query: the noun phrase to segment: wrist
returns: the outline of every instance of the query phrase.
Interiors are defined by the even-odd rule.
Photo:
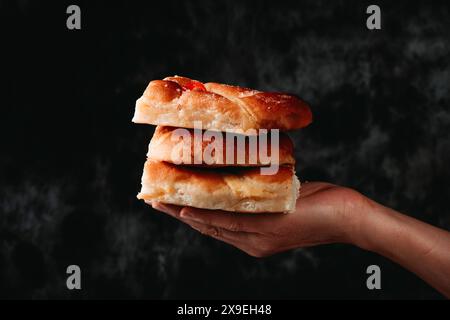
[[[371,235],[371,230],[373,227],[374,221],[379,214],[379,209],[380,205],[360,193],[354,190],[350,201],[346,201],[346,205],[344,206],[343,215],[340,219],[342,225],[343,235],[343,242],[357,246],[363,249],[373,251],[372,241],[369,236]]]
[[[340,205],[334,208],[330,225],[331,227],[330,232],[333,236],[332,242],[348,243],[353,245],[360,246],[364,243],[364,230],[366,222],[365,219],[367,212],[373,210],[371,200],[355,190],[347,188],[342,188],[340,196]]]
[[[366,197],[364,197],[364,204],[361,206],[360,211],[356,215],[356,219],[354,231],[351,243],[363,249],[374,252],[378,252],[386,250],[385,245],[389,246],[390,236],[396,233],[395,220],[389,209]]]

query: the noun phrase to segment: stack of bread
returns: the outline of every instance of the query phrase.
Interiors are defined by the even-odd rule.
[[[306,126],[312,121],[312,114],[308,105],[295,96],[286,94],[265,92],[217,83],[204,83],[184,77],[175,76],[159,80],[151,81],[144,93],[137,101],[133,122],[138,123],[157,125],[150,144],[142,178],[142,188],[137,198],[150,202],[157,202],[208,209],[218,209],[227,211],[253,213],[278,212],[293,212],[299,193],[300,183],[295,174],[295,164],[293,144],[289,137],[283,131],[298,129]],[[270,157],[273,150],[270,145],[272,129],[277,129],[277,157]],[[227,139],[238,140],[238,135],[244,135],[245,144],[233,143],[227,144]],[[251,147],[250,138],[256,136],[257,142],[269,142],[265,144],[257,144],[259,151]],[[190,135],[191,139],[179,139],[180,128]],[[265,174],[261,169],[276,165],[276,170]],[[223,133],[223,140],[218,140],[214,133]],[[211,159],[205,161],[206,150],[212,155]],[[207,130],[215,138],[205,139]],[[203,131],[197,136],[199,123]],[[269,161],[260,155],[267,153]],[[237,156],[244,153],[244,157]]]

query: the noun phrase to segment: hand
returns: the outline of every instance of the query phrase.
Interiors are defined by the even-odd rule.
[[[351,189],[320,182],[312,182],[302,184],[295,212],[287,214],[277,213],[255,214],[236,213],[221,211],[207,210],[188,207],[182,207],[154,202],[152,205],[154,209],[164,212],[189,225],[197,231],[232,245],[255,257],[263,257],[293,248],[336,242],[353,242],[354,229],[358,228],[359,221],[358,217],[366,203],[365,198],[359,193]]]
[[[450,298],[450,233],[407,216],[379,204],[353,190],[326,183],[316,182],[302,184],[295,212],[287,214],[276,213],[258,214],[249,214],[207,210],[156,203],[152,204],[153,208],[164,212],[182,221],[200,232],[232,245],[255,257],[262,257],[294,248],[337,242],[351,243],[365,249],[376,252],[396,262],[415,273],[446,296]]]

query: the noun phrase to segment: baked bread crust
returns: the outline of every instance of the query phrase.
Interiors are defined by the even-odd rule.
[[[312,122],[312,114],[308,105],[296,96],[282,93],[263,92],[246,88],[216,83],[203,83],[184,77],[175,76],[159,80],[151,81],[144,92],[143,96],[136,101],[136,107],[133,122],[140,123],[178,127],[194,128],[194,121],[201,121],[203,129],[222,131],[240,132],[249,130],[270,129],[290,130],[303,128]]]
[[[262,147],[261,151],[263,158],[260,155],[259,140],[261,135],[255,136],[256,146],[256,152],[252,153],[255,159],[250,156],[250,137],[238,135],[242,138],[245,138],[245,147],[234,139],[233,157],[229,156],[232,162],[228,162],[227,158],[227,141],[228,135],[221,132],[214,132],[223,138],[217,141],[210,138],[205,138],[201,140],[201,147],[195,147],[194,139],[200,141],[201,137],[194,138],[194,129],[180,129],[184,132],[189,133],[189,139],[177,138],[175,134],[180,128],[161,126],[157,126],[150,142],[147,157],[154,160],[187,165],[205,165],[217,167],[224,166],[256,166],[279,165],[294,165],[295,163],[293,144],[289,136],[281,132],[279,136],[279,143],[278,154],[271,154],[271,140],[270,133],[266,135],[267,143],[261,143]],[[218,152],[213,146],[219,146],[219,141],[222,142]],[[238,160],[238,153],[242,153],[244,157]],[[204,156],[213,155],[205,160]],[[264,158],[267,154],[267,159]]]
[[[151,160],[147,160],[144,166],[141,192],[137,195],[138,199],[206,209],[253,213],[274,212],[290,212],[294,211],[300,185],[292,167],[280,167],[278,173],[274,175],[261,175],[258,168],[240,168],[232,167],[210,170],[203,168],[180,166],[168,163]]]

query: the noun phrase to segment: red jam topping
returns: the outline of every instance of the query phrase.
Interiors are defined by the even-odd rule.
[[[206,89],[202,83],[198,81],[193,80],[183,84],[182,86],[183,90],[191,90],[206,91]]]

